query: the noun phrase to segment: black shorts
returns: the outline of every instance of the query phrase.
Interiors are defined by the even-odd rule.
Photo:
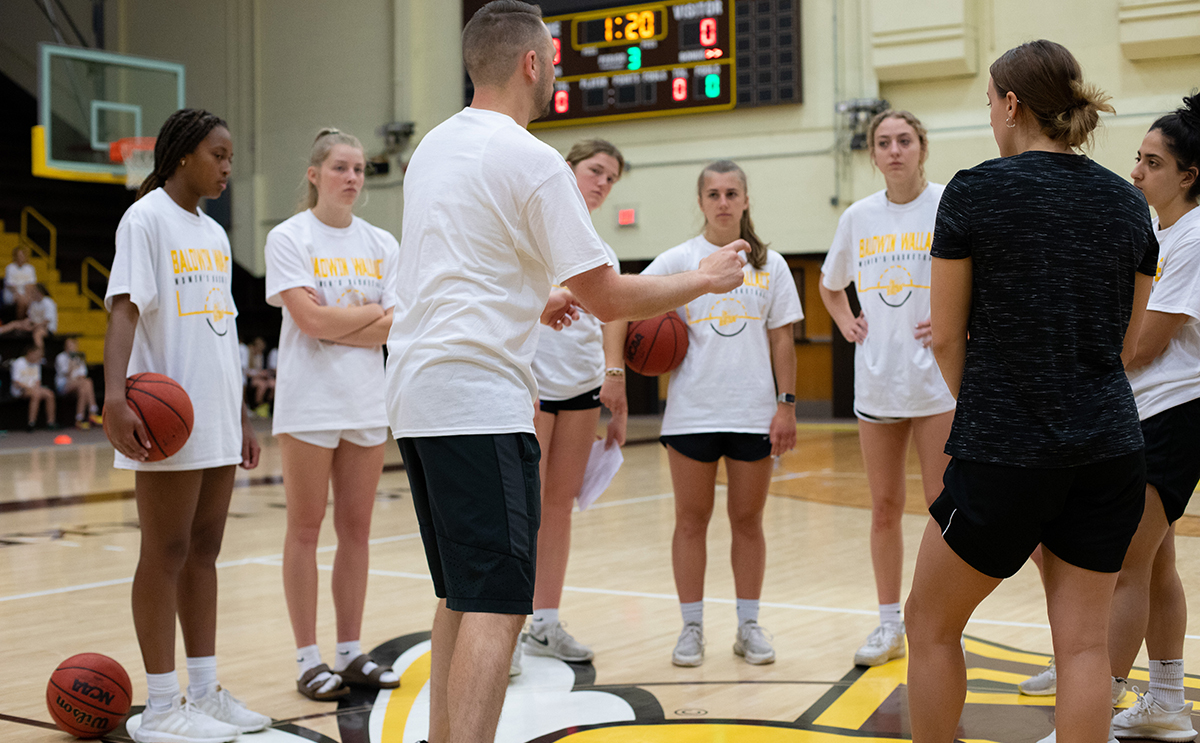
[[[1006,578],[1016,573],[1040,542],[1059,558],[1072,565],[1097,572],[1118,573],[1144,508],[1145,466],[1143,451],[1139,451],[1088,465],[1060,468],[1015,467],[952,458],[943,476],[944,489],[929,509],[947,544],[971,567],[993,578]]]
[[[453,611],[510,614],[532,614],[537,537],[540,520],[539,447],[532,433],[405,438],[399,440],[436,595]]]
[[[739,461],[757,461],[771,455],[771,443],[767,434],[759,434],[728,432],[685,434],[661,436],[659,440],[663,446],[668,447],[693,460],[709,463],[718,461],[722,456]]]
[[[1144,420],[1141,425],[1146,448],[1146,481],[1157,490],[1169,523],[1177,521],[1184,513],[1190,498],[1200,479],[1200,399],[1194,399]]]
[[[539,400],[539,407],[542,412],[555,415],[560,411],[574,411],[601,408],[600,393],[600,387],[594,389],[572,398],[565,400]]]

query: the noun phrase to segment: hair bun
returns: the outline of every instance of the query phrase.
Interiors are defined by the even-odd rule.
[[[1184,105],[1177,109],[1175,113],[1179,116],[1181,120],[1194,130],[1200,131],[1200,92],[1193,91],[1191,95],[1184,98]]]

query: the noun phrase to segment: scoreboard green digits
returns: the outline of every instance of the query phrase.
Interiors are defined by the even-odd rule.
[[[530,125],[530,129],[626,120],[667,115],[728,110],[736,106],[733,0],[664,0],[655,2],[552,16],[545,19],[555,44],[556,83],[550,113]]]

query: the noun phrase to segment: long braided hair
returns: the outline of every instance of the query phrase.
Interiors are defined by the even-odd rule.
[[[172,114],[164,123],[159,132],[155,143],[154,154],[154,169],[142,182],[137,195],[138,199],[155,189],[164,185],[175,172],[181,159],[192,153],[214,128],[218,126],[228,128],[226,122],[210,112],[200,109],[181,109]]]

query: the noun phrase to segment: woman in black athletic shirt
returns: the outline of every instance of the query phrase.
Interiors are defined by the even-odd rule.
[[[992,128],[1002,157],[958,173],[944,191],[935,227],[931,300],[934,356],[958,405],[946,451],[952,456],[921,547],[908,606],[909,697],[914,743],[951,743],[967,692],[960,636],[975,607],[1042,543],[1048,606],[1058,670],[1056,721],[1062,743],[1107,742],[1110,700],[1106,643],[1108,609],[1117,574],[1143,508],[1145,468],[1137,408],[1122,366],[1125,337],[1136,338],[1155,271],[1157,250],[1144,197],[1129,183],[1075,151],[1087,143],[1108,97],[1083,82],[1080,67],[1068,50],[1053,42],[1035,41],[1008,51],[991,66],[988,92]]]

